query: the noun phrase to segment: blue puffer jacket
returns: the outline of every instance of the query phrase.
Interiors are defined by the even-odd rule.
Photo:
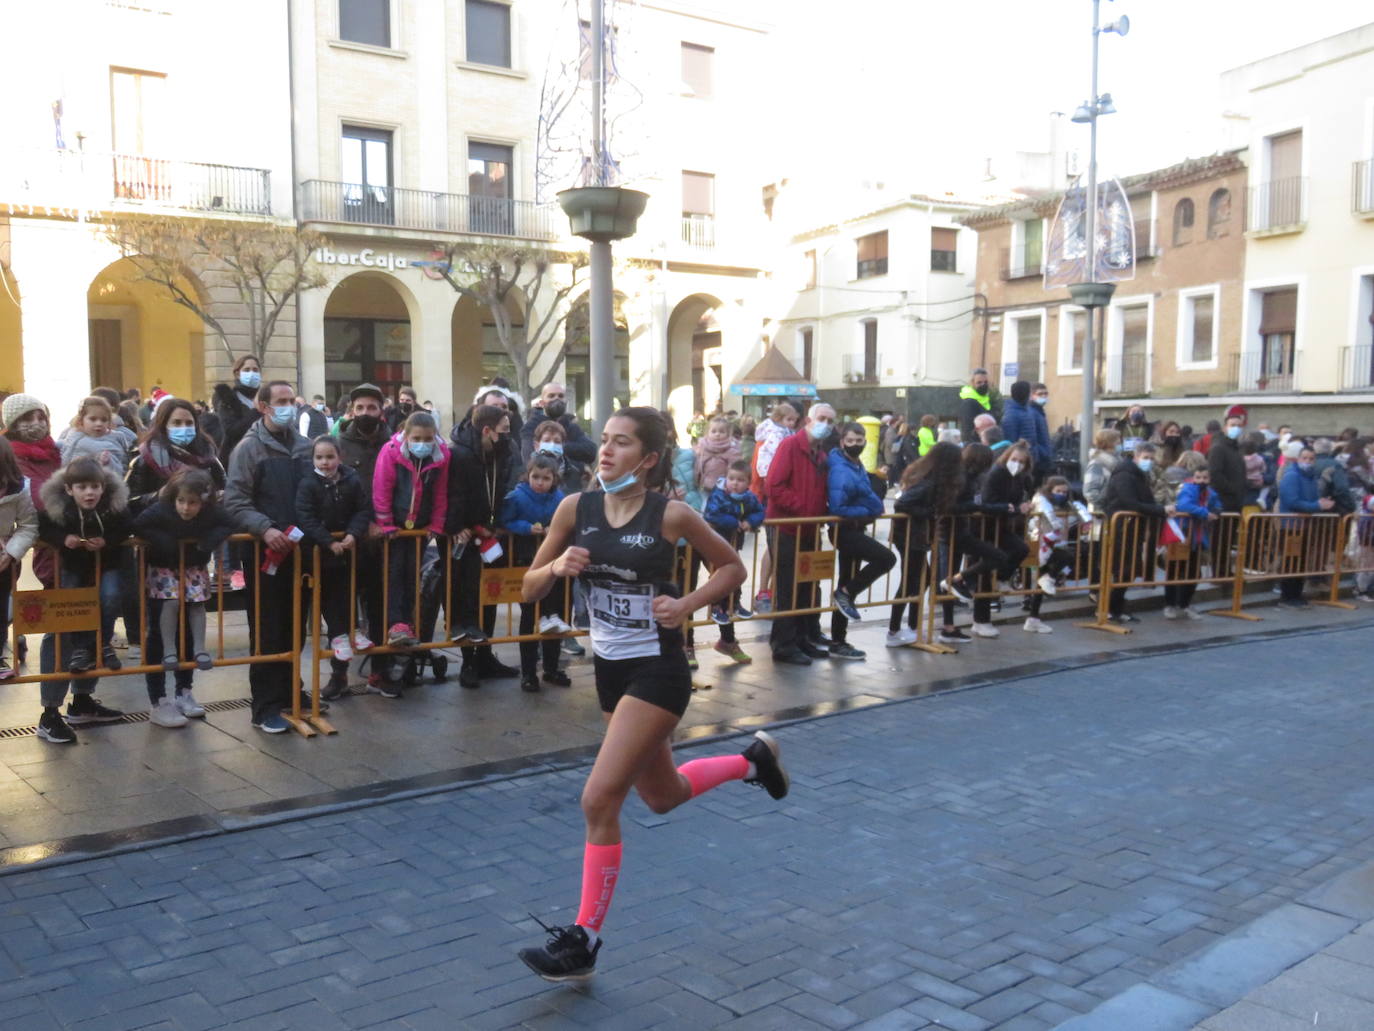
[[[539,493],[533,490],[528,482],[522,482],[506,495],[500,515],[500,525],[514,534],[530,535],[535,524],[548,527],[559,504],[565,496],[562,490],[557,488],[547,493]]]
[[[1320,491],[1315,469],[1304,471],[1296,462],[1286,467],[1279,484],[1279,511],[1283,513],[1314,513],[1322,510],[1319,504]]]
[[[704,502],[701,492],[696,482],[695,467],[695,453],[689,448],[677,447],[673,453],[672,464],[673,477],[683,493],[681,500],[698,512],[702,511]]]
[[[829,513],[846,519],[869,520],[883,513],[883,502],[873,490],[867,472],[860,463],[851,459],[839,447],[830,451],[827,460],[827,507]]]
[[[1034,462],[1038,465],[1047,465],[1053,461],[1053,449],[1048,429],[1047,419],[1040,407],[1033,404],[1023,404],[1010,398],[1005,402],[1001,427],[1005,439],[1012,444],[1023,439],[1030,445]]]
[[[758,529],[765,517],[764,506],[751,491],[745,491],[742,499],[736,499],[719,484],[713,490],[707,501],[703,516],[708,524],[727,540],[733,540],[741,520],[747,520],[751,528]]]
[[[1187,516],[1192,518],[1180,522],[1190,523],[1191,547],[1206,549],[1210,547],[1210,539],[1208,514],[1222,512],[1222,505],[1219,495],[1209,487],[1203,487],[1188,481],[1180,487],[1175,506],[1180,516]]]

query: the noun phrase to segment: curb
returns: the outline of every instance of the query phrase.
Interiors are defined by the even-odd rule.
[[[74,836],[0,849],[0,876],[233,833],[499,782],[590,766],[598,746],[588,745],[458,768],[226,810],[215,815],[195,815],[114,831]],[[1216,649],[1258,641],[1367,630],[1368,622],[1348,626],[1268,629],[1226,637],[1101,651],[897,687],[883,694],[861,693],[833,700],[743,717],[727,723],[706,724],[684,729],[675,735],[672,747],[677,750],[728,740],[764,729],[810,722],[859,710],[907,703],[922,699],[1156,655]]]
[[[1055,1031],[1191,1031],[1196,1025],[1232,1005],[1374,917],[1374,863],[1369,863],[1340,875],[1264,915],[1102,1003],[1088,1013],[1058,1024]]]

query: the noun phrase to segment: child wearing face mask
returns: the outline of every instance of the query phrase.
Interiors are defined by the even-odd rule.
[[[1035,633],[1049,633],[1053,630],[1039,618],[1044,595],[1055,595],[1064,575],[1074,564],[1074,554],[1068,539],[1074,526],[1085,527],[1091,524],[1092,516],[1083,504],[1072,499],[1068,482],[1065,478],[1057,475],[1048,477],[1034,496],[1028,518],[1028,536],[1038,543],[1038,566],[1037,589],[1029,598],[1029,614],[1023,626],[1024,631]]]
[[[234,532],[235,523],[214,499],[214,483],[207,471],[184,470],[173,475],[159,493],[158,500],[143,510],[134,523],[134,534],[144,540],[147,566],[144,587],[148,604],[148,655],[163,667],[163,673],[149,674],[146,678],[151,707],[150,723],[167,728],[185,726],[188,717],[203,717],[206,711],[191,695],[192,670],[179,668],[187,657],[180,652],[183,627],[185,645],[198,670],[212,669],[212,658],[206,646],[206,602],[210,595],[208,567],[209,557]],[[165,695],[165,672],[175,672],[176,692],[172,700]],[[191,540],[183,550],[181,541]]]
[[[112,467],[122,478],[128,465],[129,456],[126,436],[112,432],[115,428],[115,414],[109,403],[104,398],[93,396],[83,399],[60,445],[63,463],[66,464],[77,458],[88,457],[97,461],[103,466]]]
[[[392,538],[400,530],[427,529],[436,536],[444,534],[448,503],[449,451],[438,437],[435,419],[427,413],[413,411],[378,455],[372,486],[372,503],[375,521],[385,535]],[[411,539],[391,540],[388,573],[388,645],[408,648],[415,644],[416,569],[421,548]]]
[[[1160,543],[1181,545],[1182,557],[1171,556],[1166,549],[1165,575],[1167,580],[1197,580],[1199,576],[1204,556],[1211,550],[1211,527],[1220,517],[1222,506],[1220,498],[1210,487],[1210,471],[1204,463],[1182,466],[1189,474],[1178,491],[1175,507],[1177,518],[1165,524]],[[1197,588],[1197,583],[1165,584],[1163,616],[1167,619],[1202,619],[1202,615],[1189,606]]]
[[[525,479],[506,495],[498,522],[513,535],[513,560],[516,566],[530,566],[555,512],[565,495],[558,485],[560,464],[554,455],[537,449],[527,465]],[[521,689],[527,692],[540,691],[538,664],[543,659],[543,681],[561,687],[571,686],[571,678],[559,669],[560,640],[554,635],[540,641],[521,641],[519,647],[521,662]],[[536,608],[540,610],[539,633],[543,635],[569,634],[573,628],[564,621],[566,584],[557,580],[553,589],[540,603],[521,603],[519,634],[528,636],[534,632]],[[540,446],[537,433],[535,447]]]
[[[750,488],[750,464],[743,459],[731,464],[724,478],[715,486],[706,502],[704,517],[708,524],[739,552],[746,532],[757,532],[765,517],[764,506]],[[720,627],[720,639],[713,649],[740,664],[749,664],[753,659],[739,646],[731,618],[750,618],[753,614],[742,606],[741,593],[738,589],[732,597],[712,608],[711,617]]]
[[[297,487],[296,508],[298,528],[305,534],[305,541],[320,549],[321,609],[334,659],[346,663],[352,658],[354,650],[369,649],[374,645],[359,628],[349,633],[350,580],[347,556],[365,537],[372,518],[372,501],[355,470],[343,463],[337,442],[332,436],[322,435],[315,438],[312,445],[313,474],[302,478]]]
[[[1004,450],[988,471],[982,483],[981,502],[983,516],[979,533],[988,549],[974,566],[951,578],[949,584],[961,586],[952,592],[962,598],[970,594],[964,585],[979,575],[982,581],[977,592],[983,597],[974,596],[972,632],[978,637],[992,638],[1000,635],[991,621],[991,598],[986,596],[996,590],[1002,590],[1013,583],[1029,550],[1025,542],[1025,514],[1029,511],[1032,476],[1030,449],[1025,440],[1019,440]]]

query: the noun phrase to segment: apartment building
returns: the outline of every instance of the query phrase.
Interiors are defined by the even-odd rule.
[[[6,44],[0,79],[6,99],[0,118],[6,145],[0,164],[0,392],[27,391],[44,399],[63,421],[94,385],[157,387],[188,396],[203,396],[208,372],[225,352],[197,316],[146,281],[101,232],[100,220],[112,212],[142,212],[228,219],[292,220],[286,12],[270,0],[244,0],[227,19],[219,8],[177,0],[68,0],[62,3],[9,5],[1,16]],[[245,313],[236,296],[203,267],[187,268],[182,287],[217,316],[233,343],[245,340]],[[287,310],[267,351],[267,372],[295,376],[294,312]],[[246,74],[242,54],[253,54],[251,74]]]
[[[300,220],[329,239],[316,258],[328,284],[300,299],[300,329],[305,388],[331,397],[363,378],[392,390],[409,381],[444,411],[466,408],[480,382],[513,371],[488,309],[453,290],[434,263],[448,246],[494,246],[533,253],[581,251],[552,194],[574,184],[590,125],[588,10],[557,0],[293,0],[293,50]],[[714,406],[730,377],[761,354],[762,176],[753,172],[745,96],[768,36],[761,3],[715,5],[657,2],[615,6],[609,108],[613,115],[610,146],[625,185],[646,191],[651,199],[636,236],[617,244],[616,399],[671,404],[685,423],[694,408]],[[585,272],[564,302],[570,310],[562,341],[531,369],[534,383],[565,379],[576,407],[590,401]],[[558,264],[548,291],[567,283],[571,268]],[[549,95],[566,95],[567,105],[550,112]]]
[[[1096,312],[1098,422],[1139,401],[1152,412],[1199,426],[1218,415],[1218,396],[1235,392],[1241,384],[1240,341],[1244,307],[1243,273],[1246,244],[1242,211],[1248,181],[1243,152],[1231,151],[1131,176],[1122,181],[1131,206],[1136,256],[1134,279],[1118,283],[1110,306]],[[1082,353],[1088,312],[1072,303],[1065,288],[1045,289],[1043,275],[1049,229],[1063,196],[1061,191],[979,210],[960,221],[978,234],[976,287],[983,305],[968,342],[968,367],[985,366],[1004,394],[1014,380],[1043,381],[1050,390],[1048,413],[1052,427],[1081,421]]]
[[[784,183],[773,202],[774,224],[784,240],[775,277],[776,312],[775,342],[806,380],[841,411],[858,413],[952,411],[958,387],[966,379],[968,334],[974,311],[973,282],[977,235],[958,221],[977,209],[975,204],[952,197],[913,193],[872,184],[847,190],[823,183]]]
[[[1247,198],[1239,387],[1260,408],[1282,412],[1282,420],[1326,431],[1352,424],[1368,432],[1374,389],[1374,23],[1232,69],[1221,78],[1229,122],[1239,141],[1249,147],[1251,171]]]

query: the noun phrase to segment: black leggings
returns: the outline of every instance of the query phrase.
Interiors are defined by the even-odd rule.
[[[896,565],[896,556],[890,549],[867,534],[862,526],[841,524],[834,536],[839,566],[837,581],[838,589],[844,590],[853,600],[867,590]],[[836,608],[831,617],[831,638],[838,642],[845,642],[849,620]]]
[[[913,533],[909,541],[905,534],[898,536],[895,542],[900,558],[902,576],[898,597],[916,597],[912,602],[896,602],[892,605],[889,621],[889,632],[896,634],[901,628],[903,609],[907,610],[908,626],[914,630],[919,627],[920,607],[919,593],[922,588],[922,579],[926,564],[928,544],[924,533]]]
[[[1198,579],[1200,570],[1202,554],[1200,549],[1190,550],[1185,560],[1166,563],[1166,579]],[[1164,600],[1166,605],[1179,608],[1188,608],[1197,588],[1197,583],[1175,585],[1166,584],[1164,588]]]

